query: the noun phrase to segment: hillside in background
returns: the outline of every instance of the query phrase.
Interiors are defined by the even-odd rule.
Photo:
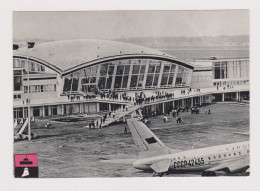
[[[172,47],[185,46],[235,46],[247,48],[249,47],[249,35],[228,36],[222,35],[223,36],[218,36],[212,37],[214,36],[192,37],[139,37],[123,38],[117,39],[113,39],[111,40],[126,42],[128,43],[140,45],[152,48],[165,49]],[[56,41],[53,39],[13,39],[13,43],[21,44],[25,44],[25,42],[32,41],[37,43],[37,44],[45,42],[47,42]]]
[[[138,37],[126,38],[114,39],[117,41],[127,42],[130,43],[144,46],[152,48],[163,49],[167,49],[172,47],[185,46],[235,46],[247,48],[249,47],[249,35],[245,35],[229,36],[221,35],[223,36],[218,36],[212,37],[214,36],[193,37],[142,37]]]

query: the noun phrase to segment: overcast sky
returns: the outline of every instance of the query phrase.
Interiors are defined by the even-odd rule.
[[[53,40],[86,38],[91,39],[95,38],[100,39],[111,39],[125,37],[144,37],[177,36],[185,36],[189,37],[206,36],[233,35],[249,35],[249,10],[228,10],[224,11],[106,11],[72,12],[13,12],[13,35],[14,39],[53,39]]]

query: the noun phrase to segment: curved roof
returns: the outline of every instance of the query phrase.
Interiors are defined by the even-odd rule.
[[[25,48],[21,48],[13,52],[15,56],[27,56],[27,54],[29,58],[34,58],[46,62],[63,71],[70,70],[68,69],[76,68],[80,65],[102,59],[107,58],[118,56],[129,55],[138,55],[143,56],[147,55],[160,56],[167,56],[168,59],[178,60],[176,57],[166,54],[160,51],[136,45],[120,42],[106,40],[86,39],[79,39],[77,40],[69,40],[57,41],[39,44],[35,44],[34,48],[29,49]],[[187,65],[191,66],[190,64],[184,63]],[[183,63],[185,62],[179,61]]]

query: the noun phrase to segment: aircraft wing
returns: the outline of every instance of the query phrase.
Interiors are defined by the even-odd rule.
[[[161,149],[165,147],[165,146],[159,139],[145,124],[140,121],[136,119],[131,119],[127,120],[127,123],[132,135],[139,152],[149,151],[153,151]]]
[[[163,160],[153,163],[150,167],[157,173],[167,172],[169,168],[171,160],[170,159],[166,159],[164,160]]]
[[[202,175],[204,176],[211,175],[216,175],[217,172],[221,172],[221,171],[226,173],[229,174],[241,172],[247,172],[249,168],[249,157],[245,157],[247,158],[241,158],[234,161],[235,160],[228,162],[224,162],[218,165],[212,167],[204,171]]]

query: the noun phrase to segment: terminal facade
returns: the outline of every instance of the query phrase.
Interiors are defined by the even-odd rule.
[[[182,61],[175,57],[156,50],[151,49],[140,46],[119,42],[99,40],[69,40],[65,41],[51,42],[36,45],[31,49],[23,48],[13,51],[13,74],[14,118],[16,119],[28,117],[28,104],[30,104],[31,112],[31,116],[38,117],[61,115],[83,113],[94,113],[108,111],[112,110],[123,104],[108,100],[105,102],[96,98],[96,92],[116,92],[120,94],[127,94],[132,95],[142,92],[148,95],[154,93],[154,91],[169,92],[173,93],[190,88],[195,90],[199,90],[198,94],[176,97],[171,100],[160,103],[148,104],[144,106],[144,111],[168,107],[176,105],[180,106],[206,103],[210,103],[215,99],[239,99],[237,98],[249,99],[249,58],[225,59],[221,59],[212,58],[208,60],[196,60],[189,63]],[[223,93],[216,93],[215,90],[226,88]],[[79,99],[71,101],[70,96],[77,96]],[[242,90],[230,89],[233,87],[243,87]],[[87,95],[93,98],[88,99],[82,98]],[[207,90],[202,94],[203,90]]]

